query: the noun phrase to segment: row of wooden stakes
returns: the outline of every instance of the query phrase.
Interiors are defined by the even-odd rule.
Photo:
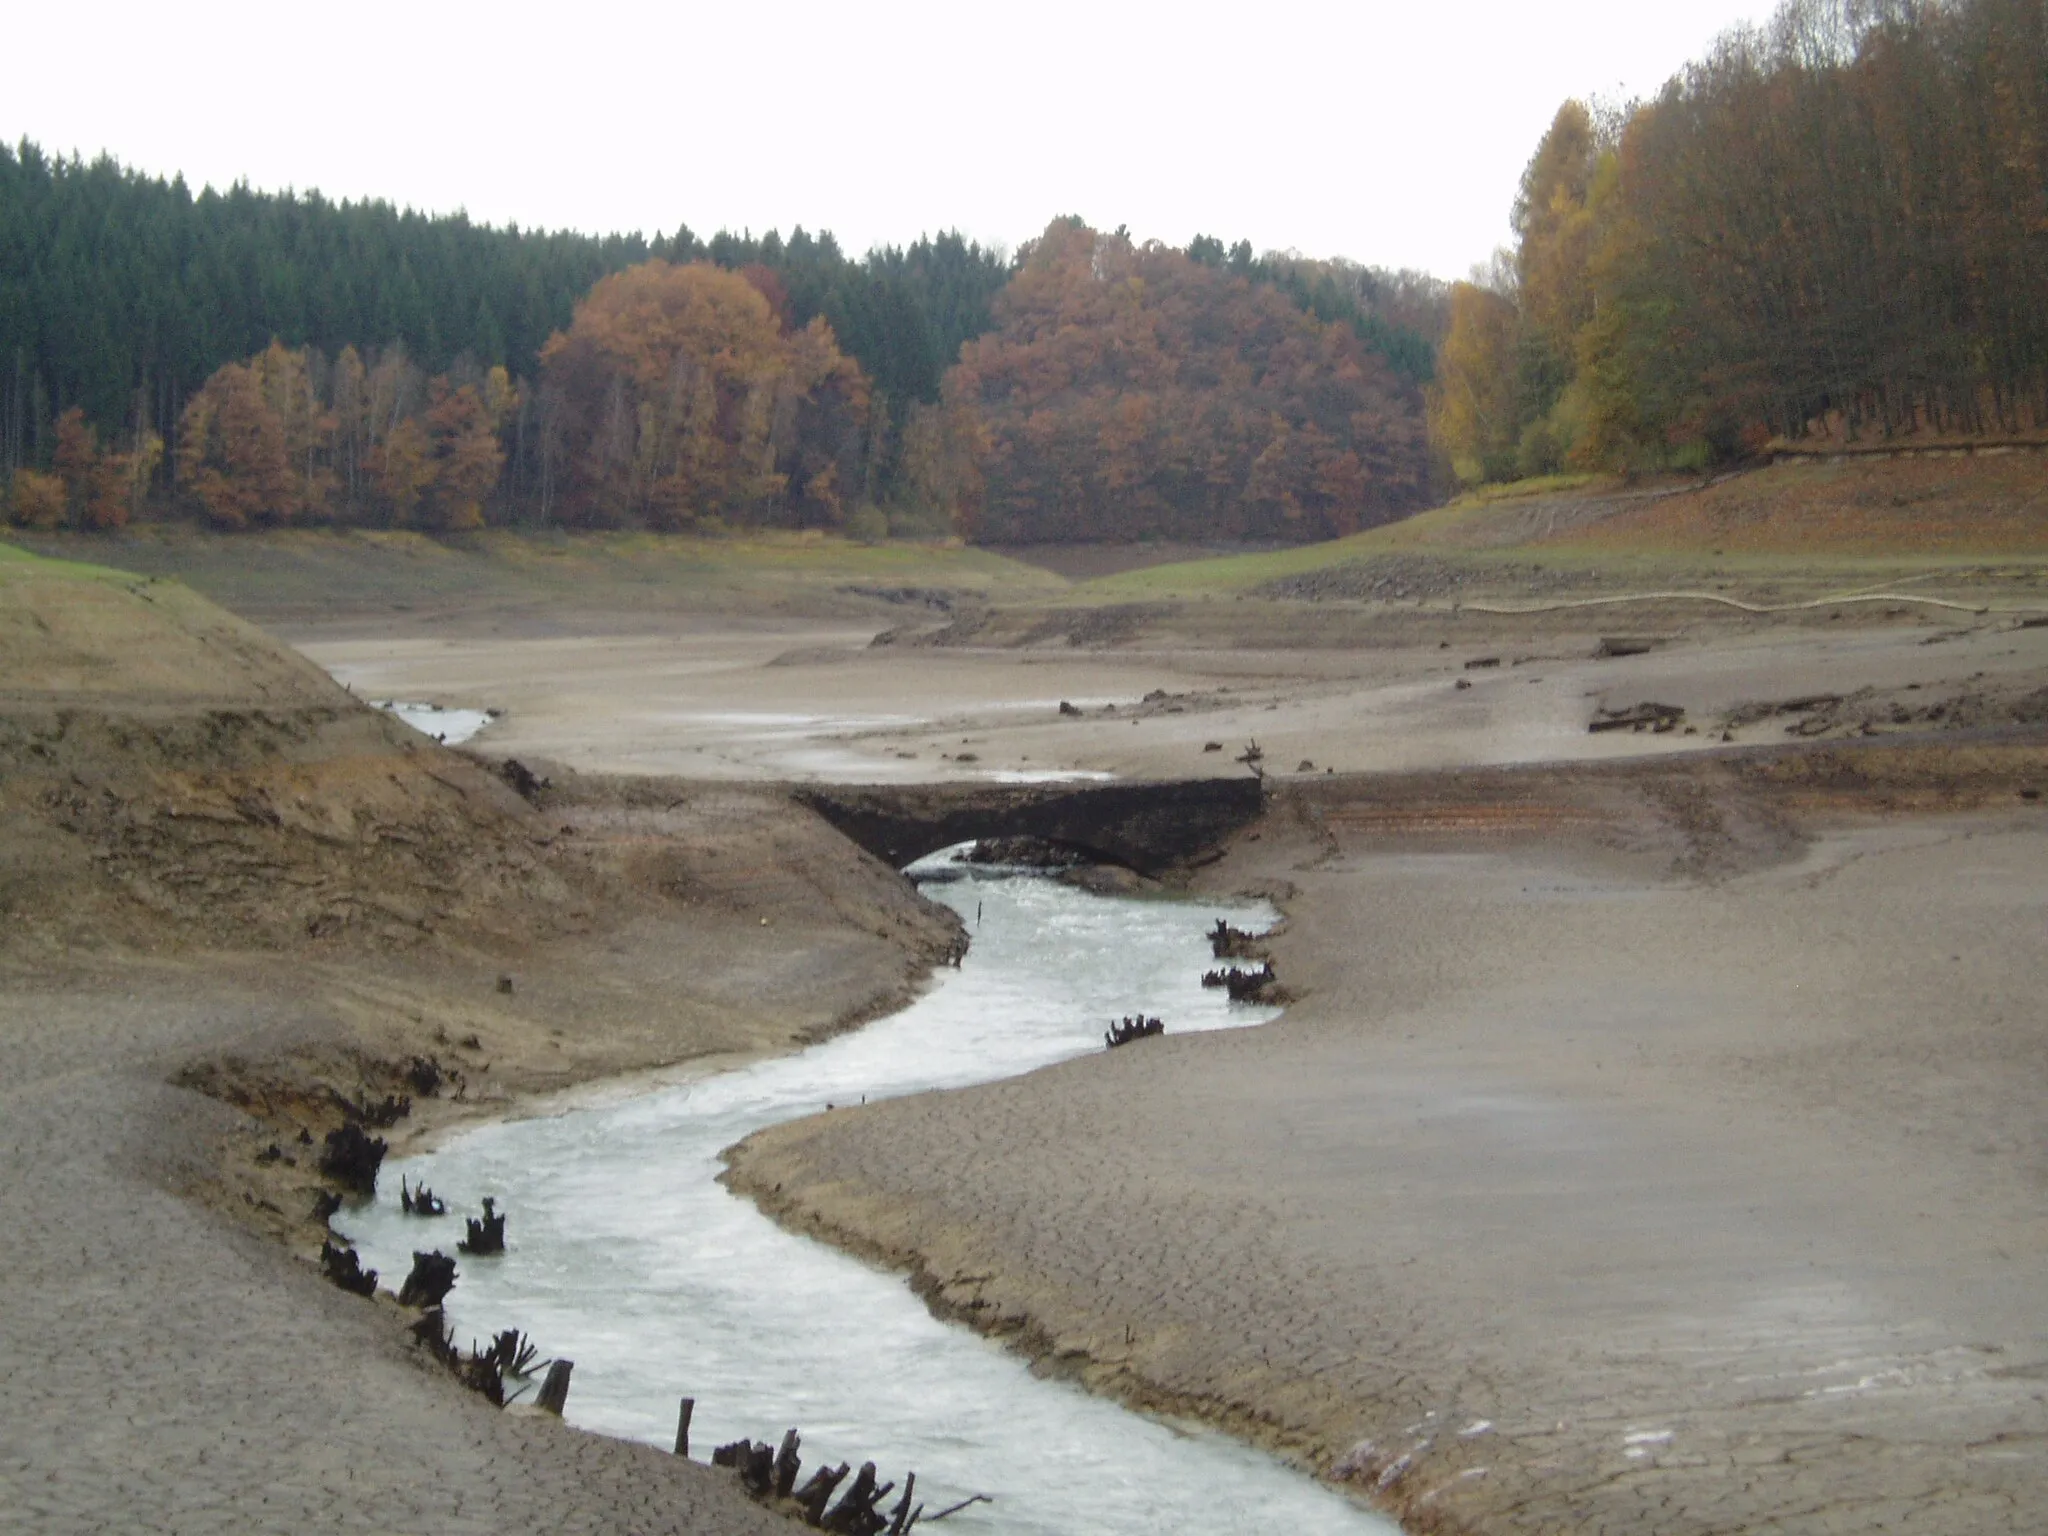
[[[884,1514],[881,1504],[896,1484],[878,1481],[875,1462],[864,1462],[834,1506],[830,1500],[851,1471],[847,1463],[819,1468],[799,1487],[801,1435],[794,1427],[785,1433],[779,1447],[741,1439],[713,1450],[712,1466],[733,1468],[744,1490],[756,1500],[822,1530],[856,1536],[903,1536],[924,1518],[924,1505],[914,1503],[915,1473],[907,1474],[902,1492],[893,1509]],[[688,1428],[695,1401],[686,1397],[681,1404],[676,1454],[688,1455]]]
[[[863,1463],[835,1504],[831,1500],[852,1471],[847,1463],[820,1468],[798,1487],[800,1434],[792,1427],[777,1447],[741,1440],[715,1449],[711,1465],[733,1468],[748,1495],[812,1527],[849,1536],[903,1536],[922,1520],[929,1524],[987,1498],[979,1493],[926,1519],[924,1505],[913,1502],[915,1473],[907,1474],[898,1502],[885,1513],[881,1504],[896,1484],[878,1481],[875,1463]],[[441,1252],[414,1252],[412,1270],[396,1295],[399,1305],[422,1310],[409,1332],[466,1386],[502,1408],[526,1393],[535,1374],[546,1369],[533,1406],[559,1418],[565,1407],[574,1362],[565,1358],[538,1360],[535,1345],[517,1329],[504,1330],[485,1348],[458,1349],[447,1325],[443,1305],[458,1277],[456,1261]],[[322,1246],[322,1270],[333,1283],[355,1294],[370,1296],[377,1290],[377,1271],[364,1269],[354,1249],[329,1240]],[[472,1217],[462,1252],[502,1253],[505,1215],[486,1197],[482,1224]],[[425,1217],[445,1215],[446,1205],[424,1185],[416,1190],[402,1182],[401,1201],[406,1214]],[[674,1454],[687,1458],[694,1398],[682,1400]],[[518,1383],[508,1396],[507,1380]]]

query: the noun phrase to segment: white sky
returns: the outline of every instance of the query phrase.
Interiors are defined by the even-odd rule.
[[[1013,247],[1062,212],[1178,245],[1195,233],[1459,277],[1507,238],[1506,216],[1523,164],[1566,96],[1648,94],[1730,23],[1767,16],[1770,0],[1468,0],[1463,4],[1247,0],[1231,5],[1051,1],[857,4],[503,3],[118,4],[20,7],[5,26],[14,64],[0,100],[0,135],[203,182],[373,197],[490,222],[600,230],[829,227],[852,252],[948,227]]]

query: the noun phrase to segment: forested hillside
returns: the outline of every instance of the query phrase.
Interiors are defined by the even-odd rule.
[[[111,161],[54,160],[27,144],[0,152],[0,471],[57,469],[59,423],[72,408],[108,447],[149,462],[155,491],[177,490],[180,421],[192,397],[219,368],[257,358],[275,340],[304,357],[319,395],[344,351],[417,382],[421,401],[433,375],[479,386],[494,367],[521,385],[536,379],[541,350],[601,278],[656,258],[743,270],[793,330],[822,315],[873,385],[887,424],[919,399],[936,400],[941,376],[965,339],[987,328],[990,301],[1010,275],[1003,256],[949,235],[849,258],[828,235],[696,237],[685,225],[669,236],[592,236],[476,226],[462,216],[430,217],[379,203],[333,203],[317,195],[201,190],[128,171]],[[507,398],[505,462],[539,486],[538,468],[521,459],[521,437],[537,435],[538,392],[521,388]],[[489,500],[507,516],[525,479]],[[94,499],[79,483],[71,493],[72,515]],[[894,451],[886,429],[879,440],[885,462]]]
[[[0,501],[17,524],[105,528],[144,515],[199,515],[224,529],[300,521],[453,530],[490,522],[705,529],[741,525],[1022,539],[1320,538],[1400,515],[1452,484],[1553,473],[1701,468],[1781,446],[2048,435],[2048,0],[1789,0],[1768,27],[1734,31],[1645,103],[1563,106],[1529,162],[1512,216],[1517,245],[1464,284],[1196,237],[1180,249],[1062,218],[1013,256],[947,235],[849,257],[828,234],[593,236],[496,228],[311,195],[200,191],[118,167],[0,148]]]
[[[1467,481],[1579,469],[1659,468],[1725,461],[1779,440],[1864,441],[1910,435],[1998,435],[2048,431],[2048,4],[2027,0],[1791,0],[1766,29],[1734,31],[1649,102],[1604,114],[1567,102],[1532,158],[1513,215],[1519,246],[1488,281],[1456,285],[1431,419],[1439,445]]]
[[[943,532],[961,512],[933,461],[942,441],[931,411],[964,343],[988,331],[1013,262],[950,233],[849,258],[828,234],[593,236],[508,229],[307,195],[191,189],[102,161],[53,160],[28,143],[0,156],[0,491],[15,522],[105,528],[146,513],[200,512],[220,528],[303,520],[451,529],[487,520],[676,526],[732,521]],[[615,276],[653,263],[737,274],[765,306],[746,320],[748,363],[731,367],[675,337],[658,361],[672,373],[662,389],[645,376],[652,353],[606,374],[615,396],[591,398],[591,353],[578,342],[544,367],[550,339],[591,333],[579,310]],[[1445,319],[1444,286],[1431,279],[1196,238],[1192,259],[1347,330],[1411,386],[1430,378]],[[738,324],[734,285],[682,280]]]

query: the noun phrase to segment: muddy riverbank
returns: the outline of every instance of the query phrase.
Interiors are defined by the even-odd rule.
[[[1221,1421],[1391,1500],[1414,1530],[2009,1530],[2042,1503],[2039,1106],[2043,767],[2031,702],[2048,680],[2047,632],[2009,619],[1809,618],[1660,632],[1626,656],[1563,624],[1488,621],[1479,647],[1419,610],[1283,614],[1321,648],[1254,652],[1216,617],[1207,647],[1138,628],[1096,650],[1068,634],[1013,648],[870,647],[852,618],[682,621],[656,635],[511,634],[442,647],[366,611],[323,662],[356,673],[357,694],[507,711],[473,755],[443,752],[353,702],[316,669],[168,583],[6,575],[0,713],[0,1211],[11,1234],[0,1337],[27,1384],[23,1434],[0,1449],[0,1495],[46,1530],[768,1530],[754,1509],[665,1456],[495,1414],[412,1351],[392,1310],[340,1294],[303,1262],[314,1186],[295,1135],[393,1093],[416,1055],[454,1074],[390,1132],[396,1141],[638,1071],[785,1050],[893,1007],[958,935],[774,784],[792,773],[922,780],[1068,771],[1165,780],[1228,762],[1256,735],[1281,793],[1201,883],[1283,899],[1282,978],[1302,1001],[1256,1041],[1154,1040],[1087,1077],[1072,1069],[788,1126],[749,1145],[739,1173],[800,1221],[912,1269],[937,1305],[996,1319],[1036,1356],[1103,1389]],[[1683,724],[1591,733],[1599,710],[1679,705]],[[709,758],[702,780],[606,780]],[[500,770],[509,753],[555,785],[527,795]]]
[[[735,1153],[732,1179],[782,1220],[909,1272],[931,1305],[1129,1402],[1204,1416],[1372,1491],[1416,1531],[2018,1530],[2048,1492],[2041,1214],[2048,1173],[2033,1128],[2048,1044],[2033,1000],[2048,980],[2038,939],[2048,848],[2041,747],[2007,746],[1998,762],[1929,752],[1617,778],[1612,769],[1362,784],[1282,807],[1203,881],[1288,892],[1276,959],[1297,1000],[1280,1023],[1248,1035],[1171,1041],[1130,1059],[815,1118],[761,1132]]]
[[[1,1344],[17,1384],[13,1431],[0,1439],[0,1506],[38,1532],[774,1531],[786,1528],[703,1469],[639,1447],[495,1412],[419,1352],[397,1308],[343,1294],[304,1259],[320,1242],[313,1146],[346,1117],[410,1096],[394,1140],[638,1068],[788,1048],[896,1007],[958,942],[958,923],[775,791],[583,785],[534,804],[488,765],[437,749],[246,625],[170,586],[12,566],[0,580],[0,1224]],[[422,1058],[444,1073],[433,1093],[410,1080]]]

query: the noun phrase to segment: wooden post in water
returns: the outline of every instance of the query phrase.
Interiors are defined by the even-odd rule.
[[[686,1396],[681,1398],[674,1452],[675,1456],[687,1458],[689,1453],[689,1431],[695,1404],[694,1398]]]
[[[536,1401],[538,1410],[560,1417],[564,1409],[574,1361],[557,1357],[551,1364]]]
[[[791,1496],[800,1467],[798,1451],[800,1439],[797,1429],[792,1426],[783,1437],[773,1463],[772,1490],[775,1497],[784,1498]]]

